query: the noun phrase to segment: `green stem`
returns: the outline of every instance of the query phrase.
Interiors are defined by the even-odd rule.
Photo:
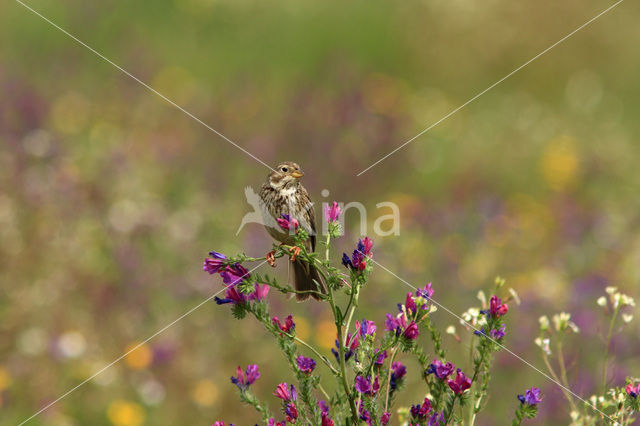
[[[352,419],[354,425],[358,425],[358,414],[357,409],[349,388],[346,377],[346,369],[344,355],[344,344],[342,332],[342,323],[343,319],[341,314],[335,303],[333,292],[331,285],[327,285],[329,300],[332,310],[334,316],[337,333],[338,347],[338,356],[340,368],[340,376],[342,385],[345,392],[345,397],[348,399],[351,411]],[[327,261],[329,261],[330,236],[327,234],[325,256]]]
[[[568,382],[567,374],[562,347],[562,343],[561,338],[558,338],[557,347],[559,362],[561,378],[562,378],[563,384],[566,388],[570,388]],[[571,406],[572,410],[577,412],[578,410],[572,398],[569,402]]]
[[[556,382],[560,383],[561,381],[554,370],[551,365],[548,357],[546,353],[543,350],[543,360],[549,372],[553,378]],[[571,407],[572,411],[573,410],[575,405],[573,401],[572,396],[568,393],[564,387],[561,390],[563,394],[569,403]]]
[[[445,424],[446,426],[449,422],[453,413],[456,399],[458,398],[458,394],[453,394],[453,395],[449,400],[445,408],[446,413],[445,418]]]
[[[608,362],[610,343],[612,338],[614,323],[618,313],[620,307],[616,307],[613,313],[609,326],[606,342],[605,354],[604,359],[602,381],[602,391],[603,395],[606,391],[607,385],[607,378]]]

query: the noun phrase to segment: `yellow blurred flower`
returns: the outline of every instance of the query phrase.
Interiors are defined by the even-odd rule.
[[[550,140],[544,150],[540,165],[542,173],[549,186],[554,190],[561,191],[571,186],[577,181],[579,170],[579,154],[576,149],[574,139],[567,136],[562,136]]]
[[[218,389],[216,385],[211,380],[205,379],[197,382],[192,391],[192,399],[198,404],[204,406],[212,406],[218,397]]]
[[[127,346],[126,351],[128,352],[135,348],[132,352],[127,354],[125,358],[125,363],[131,368],[135,370],[143,369],[149,366],[153,359],[153,353],[149,345],[143,344],[136,348],[139,344],[138,341]]]
[[[296,334],[300,339],[305,340],[309,337],[310,331],[310,327],[309,323],[305,318],[301,317],[297,317],[295,320],[295,330]]]
[[[142,406],[136,403],[124,400],[116,400],[110,404],[107,410],[107,416],[111,423],[117,426],[137,426],[144,423],[146,416],[145,412]]]
[[[0,391],[2,391],[6,389],[11,385],[12,381],[11,375],[10,374],[5,368],[1,367],[0,368]]]
[[[336,330],[335,325],[332,321],[324,320],[319,322],[316,328],[315,340],[317,344],[318,344],[324,348],[330,348],[334,347],[336,336]]]

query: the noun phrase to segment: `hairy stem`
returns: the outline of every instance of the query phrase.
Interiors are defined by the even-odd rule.
[[[610,349],[610,345],[613,333],[613,329],[614,325],[619,309],[617,306],[614,310],[609,326],[608,332],[606,340],[605,354],[603,362],[602,387],[602,392],[605,393],[607,386],[607,380],[608,360]]]

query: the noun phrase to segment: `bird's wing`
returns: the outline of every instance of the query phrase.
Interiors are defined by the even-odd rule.
[[[308,216],[310,229],[311,230],[310,235],[311,249],[315,252],[316,240],[316,232],[315,215],[313,205],[307,192],[304,187],[300,186],[301,198],[302,203],[306,212]]]

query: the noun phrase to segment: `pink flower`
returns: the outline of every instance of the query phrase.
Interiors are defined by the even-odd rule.
[[[389,412],[385,412],[381,417],[380,421],[383,426],[386,426],[389,422],[391,415]]]
[[[288,231],[294,231],[299,227],[299,223],[297,219],[293,218],[292,218],[287,214],[283,214],[281,218],[277,218],[277,221],[281,228]]]
[[[634,384],[629,383],[625,388],[626,393],[633,398],[636,398],[639,394],[640,396],[640,383],[636,386],[632,385]]]
[[[291,402],[297,400],[297,392],[294,385],[288,385],[286,382],[278,384],[276,389],[274,393],[275,396],[287,402]]]
[[[255,283],[257,284],[254,285],[255,291],[249,295],[249,300],[255,300],[260,301],[265,299],[268,293],[270,288],[269,285],[265,284],[260,285],[260,284]]]
[[[325,205],[324,209],[325,217],[328,223],[334,222],[334,221],[338,220],[340,214],[342,210],[336,201],[335,201],[330,205]]]

